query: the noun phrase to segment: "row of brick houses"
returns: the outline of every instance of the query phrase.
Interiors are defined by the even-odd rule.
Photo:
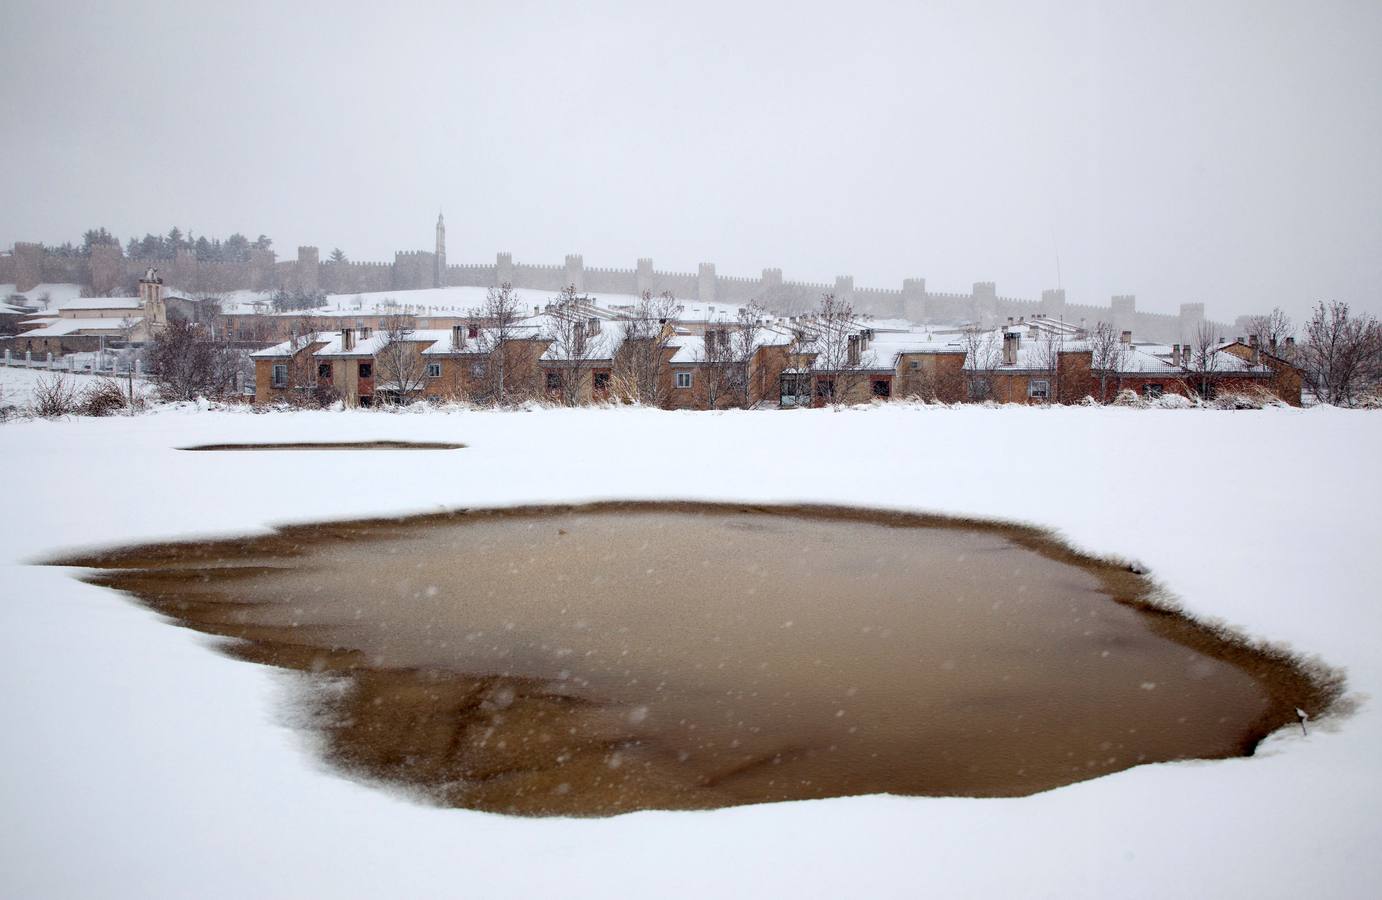
[[[1137,343],[1124,331],[1116,346],[1099,346],[1083,328],[1040,316],[992,329],[883,327],[857,321],[831,322],[812,317],[735,320],[689,328],[678,321],[658,323],[654,333],[642,335],[621,312],[589,304],[540,310],[499,332],[492,324],[475,318],[446,328],[350,327],[299,335],[255,353],[255,403],[340,400],[350,407],[417,400],[478,400],[544,398],[572,404],[634,400],[674,409],[817,406],[913,397],[943,402],[1070,403],[1089,397],[1108,403],[1127,390],[1149,399],[1169,394],[1210,397],[1226,393],[1271,394],[1293,405],[1300,405],[1301,373],[1286,360],[1292,348],[1260,347],[1254,337],[1199,346]]]

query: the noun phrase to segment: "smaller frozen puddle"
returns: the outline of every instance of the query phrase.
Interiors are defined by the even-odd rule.
[[[1266,733],[1294,722],[1297,706],[1318,715],[1338,694],[1338,684],[1310,678],[1293,664],[1147,604],[1148,580],[1112,563],[1083,558],[1036,529],[857,510],[679,504],[607,504],[594,506],[448,513],[413,518],[289,527],[269,537],[137,548],[64,563],[101,568],[90,580],[128,592],[181,624],[220,636],[233,656],[305,672],[299,721],[337,770],[363,780],[420,790],[441,804],[529,815],[602,815],[647,808],[680,809],[882,792],[912,795],[1012,796],[1029,794],[1149,762],[1249,755]]]
[[[378,440],[359,442],[308,442],[286,443],[232,443],[199,445],[177,448],[186,451],[280,451],[303,450],[447,450],[462,449],[466,445],[457,443]]]

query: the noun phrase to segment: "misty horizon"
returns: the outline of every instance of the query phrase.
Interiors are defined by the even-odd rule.
[[[792,280],[897,288],[904,278],[925,278],[929,290],[967,292],[974,282],[995,281],[1001,296],[1039,297],[1042,289],[1064,287],[1072,303],[1106,304],[1113,294],[1136,294],[1138,310],[1174,313],[1182,302],[1203,302],[1219,320],[1281,306],[1299,322],[1317,300],[1339,300],[1382,313],[1382,103],[1382,8],[1341,1],[1312,7],[1241,3],[1140,9],[1076,3],[1035,10],[1011,3],[917,10],[862,3],[846,19],[831,7],[805,6],[791,15],[712,4],[647,20],[636,5],[596,4],[577,12],[523,4],[395,5],[386,16],[328,6],[291,16],[254,3],[234,8],[148,3],[114,9],[56,9],[16,3],[1,42],[14,66],[0,99],[13,130],[3,180],[0,242],[80,243],[82,230],[104,226],[123,241],[176,226],[210,236],[269,234],[281,260],[306,244],[362,261],[390,261],[397,250],[431,249],[436,212],[446,212],[450,262],[488,262],[500,251],[539,264],[581,253],[587,266],[626,268],[649,256],[660,270],[691,271],[711,261],[722,275],[754,277],[770,266]]]

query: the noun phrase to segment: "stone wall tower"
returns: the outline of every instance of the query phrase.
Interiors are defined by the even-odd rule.
[[[447,267],[446,256],[445,228],[443,214],[439,211],[436,227],[436,235],[434,283],[434,287],[444,287],[446,283],[446,273]]]

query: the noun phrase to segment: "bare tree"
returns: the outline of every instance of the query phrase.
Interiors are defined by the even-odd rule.
[[[707,326],[702,336],[702,345],[697,355],[701,364],[699,375],[706,403],[709,409],[718,409],[722,400],[731,394],[731,368],[730,329],[722,324],[713,324]]]
[[[514,374],[510,370],[513,362],[511,358],[521,333],[520,324],[523,318],[521,299],[508,281],[498,287],[488,289],[481,315],[486,327],[477,330],[479,350],[485,357],[482,381],[487,399],[504,406],[509,400],[514,387]]]
[[[1061,355],[1064,348],[1064,339],[1061,333],[1052,329],[1038,329],[1035,335],[1031,336],[1034,348],[1030,356],[1032,368],[1043,375],[1048,385],[1047,396],[1041,400],[1047,403],[1060,403],[1063,399],[1061,393]]]
[[[1305,342],[1298,352],[1306,380],[1314,394],[1322,403],[1351,406],[1363,392],[1382,378],[1382,326],[1369,314],[1353,314],[1346,302],[1332,302],[1327,305],[1322,302],[1317,305],[1305,327]]]
[[[1200,397],[1207,400],[1212,399],[1214,392],[1214,374],[1219,367],[1220,360],[1219,351],[1222,340],[1215,332],[1213,326],[1207,322],[1200,322],[1190,342],[1184,346],[1184,362],[1191,385]]]
[[[390,385],[389,392],[396,390],[396,403],[407,404],[422,392],[426,371],[426,363],[421,354],[421,343],[412,339],[416,329],[415,320],[404,312],[392,312],[381,319],[379,331],[382,343],[375,356],[379,372],[377,377],[380,384]]]
[[[1279,308],[1274,308],[1269,314],[1253,316],[1248,319],[1249,334],[1257,336],[1261,345],[1270,353],[1284,359],[1290,353],[1286,340],[1294,337],[1295,329],[1291,318]]]
[[[654,296],[651,291],[644,291],[633,309],[623,322],[623,338],[614,373],[618,394],[626,399],[645,404],[663,406],[668,400],[668,383],[665,375],[673,331],[671,325],[683,310],[670,291]]]
[[[602,357],[604,346],[601,336],[602,325],[599,318],[592,315],[593,299],[579,293],[572,284],[562,290],[557,301],[549,308],[549,354],[561,371],[559,397],[564,405],[576,405],[581,401],[583,385],[592,372],[594,360]]]
[[[191,400],[201,397],[213,398],[224,395],[234,387],[235,375],[241,364],[241,356],[223,341],[213,339],[204,327],[176,318],[156,334],[148,355],[152,379],[161,397],[168,400]]]
[[[1098,375],[1100,388],[1100,403],[1108,401],[1108,385],[1110,378],[1114,379],[1115,392],[1121,387],[1121,373],[1126,363],[1128,352],[1127,345],[1122,342],[1120,333],[1111,323],[1099,321],[1086,338],[1091,350],[1091,369]]]
[[[1002,361],[1002,350],[1001,339],[995,331],[982,329],[977,324],[966,328],[962,333],[961,341],[966,353],[964,369],[968,399],[978,401],[988,400],[992,397],[994,375]]]
[[[727,357],[727,372],[732,399],[735,404],[746,409],[752,405],[754,394],[754,387],[752,383],[753,365],[764,329],[765,309],[754,301],[739,309],[734,322],[727,335],[725,353]]]
[[[872,353],[864,353],[862,331],[851,304],[838,298],[832,293],[825,293],[808,324],[811,334],[811,350],[815,353],[813,366],[819,399],[836,407],[850,402],[857,386],[863,382],[867,368],[872,362]]]

